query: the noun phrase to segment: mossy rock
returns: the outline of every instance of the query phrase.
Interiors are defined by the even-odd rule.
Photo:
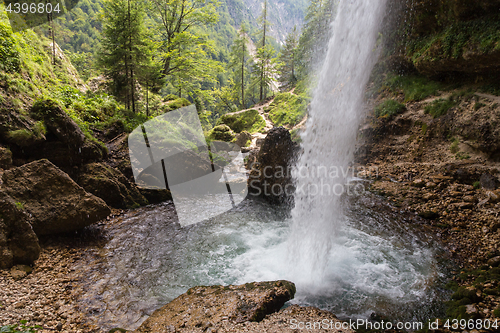
[[[210,137],[212,140],[216,140],[228,142],[235,140],[235,134],[231,129],[230,127],[224,124],[222,124],[213,128],[213,129],[210,133]]]
[[[188,99],[182,98],[178,98],[168,103],[168,107],[172,110],[178,109],[182,107],[188,106],[192,103],[187,100]]]
[[[246,111],[235,114],[231,114],[225,115],[220,118],[218,122],[220,124],[224,124],[230,127],[234,132],[239,133],[246,131],[250,133],[256,133],[265,128],[265,121],[262,117],[257,110],[252,109]]]

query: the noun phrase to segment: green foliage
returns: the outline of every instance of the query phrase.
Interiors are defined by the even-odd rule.
[[[279,57],[281,64],[279,68],[279,81],[282,87],[292,86],[296,83],[297,79],[297,75],[296,71],[298,54],[298,32],[295,26],[293,30],[286,38],[285,44],[281,52]]]
[[[251,86],[259,88],[259,102],[266,98],[270,86],[275,80],[277,73],[277,60],[274,58],[275,54],[274,48],[270,45],[266,45],[257,49],[257,53],[255,56],[255,61],[252,67],[252,79]]]
[[[403,104],[391,99],[387,100],[386,100],[380,104],[375,108],[375,116],[379,118],[382,117],[389,118],[403,112],[406,108],[407,107]]]
[[[423,123],[421,127],[422,136],[423,135],[425,135],[427,131],[428,125],[425,123]]]
[[[434,60],[446,58],[457,59],[462,57],[465,52],[489,53],[500,49],[500,17],[498,14],[494,16],[486,16],[473,20],[458,20],[449,24],[442,30],[428,36],[412,40],[407,47],[407,53],[415,63],[423,59],[429,59]]]
[[[464,152],[458,152],[455,154],[455,158],[459,160],[470,159],[470,155],[468,153]]]
[[[234,69],[234,91],[238,96],[240,106],[243,108],[245,107],[245,90],[249,80],[249,76],[251,59],[247,49],[248,39],[246,27],[243,23],[238,33],[239,34],[238,38],[234,42],[231,52],[231,58],[230,67]]]
[[[281,93],[277,94],[272,104],[271,103],[272,108],[269,114],[269,119],[273,122],[275,126],[290,126],[292,127],[299,123],[304,117],[306,113],[308,102],[308,98],[302,95],[296,95],[288,92],[286,93]]]
[[[22,320],[21,319],[20,324],[6,325],[0,327],[0,333],[35,333],[43,329],[43,327],[39,325],[30,326],[26,326],[27,322],[26,320]]]
[[[14,72],[20,70],[20,57],[18,49],[17,49],[15,40],[12,35],[12,30],[10,26],[5,21],[0,21],[0,70],[8,72]]]
[[[18,145],[22,147],[25,146],[29,145],[34,139],[34,134],[30,131],[26,129],[20,129],[12,131],[11,131],[7,133],[9,140]]]
[[[421,76],[417,76],[411,75],[407,76],[403,75],[389,75],[384,86],[383,85],[383,89],[386,88],[391,91],[396,93],[403,92],[404,96],[404,102],[420,101],[430,96],[437,94],[438,90],[442,88],[441,84],[437,82]]]
[[[311,0],[306,13],[304,26],[302,28],[302,33],[299,39],[298,48],[298,80],[303,79],[316,69],[315,66],[321,65],[327,50],[328,42],[330,40],[331,32],[330,24],[334,16],[335,4],[335,0]]]
[[[452,143],[450,147],[450,151],[454,154],[458,152],[459,150],[459,146],[458,148],[459,142],[458,138],[453,138]]]
[[[25,208],[23,203],[21,202],[15,202],[16,207],[20,210],[24,210]]]
[[[169,106],[171,110],[173,110],[193,104],[186,99],[184,98],[178,98],[173,101],[169,102],[168,105]]]
[[[456,96],[453,95],[446,99],[439,99],[435,100],[431,103],[425,107],[424,112],[431,115],[435,118],[439,117],[447,113],[447,111],[458,104],[458,101],[456,100]]]
[[[165,102],[170,101],[171,101],[175,100],[179,98],[180,97],[174,94],[167,94],[163,99]]]
[[[136,88],[136,84],[141,74],[151,72],[145,67],[150,67],[154,44],[151,43],[151,37],[145,26],[145,3],[140,1],[122,0],[115,1],[105,0],[103,9],[104,19],[102,36],[103,34],[102,44],[99,53],[98,61],[105,75],[112,80],[113,86],[113,94],[126,102],[126,106],[135,113],[137,96]]]
[[[476,189],[479,189],[481,187],[480,182],[481,181],[477,181],[473,183],[473,187]]]
[[[476,110],[476,111],[482,107],[486,106],[486,104],[480,102],[476,102],[474,106],[474,110]]]
[[[485,93],[494,94],[492,95],[500,96],[500,85],[498,82],[494,82],[494,83],[487,84],[478,88],[479,91]]]
[[[234,132],[239,133],[243,131],[246,131],[250,133],[255,133],[261,131],[265,126],[265,121],[262,117],[257,110],[252,109],[236,114],[231,114],[222,116],[219,120],[217,124],[224,124],[231,128]]]

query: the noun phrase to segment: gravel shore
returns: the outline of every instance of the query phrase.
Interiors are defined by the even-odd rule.
[[[77,333],[98,332],[97,328],[86,324],[84,315],[78,310],[78,305],[75,301],[80,286],[78,282],[81,278],[75,264],[90,253],[95,245],[95,240],[89,241],[92,236],[87,234],[92,231],[86,231],[82,234],[61,236],[41,241],[42,251],[33,268],[32,272],[23,277],[19,276],[19,271],[14,268],[10,270],[0,270],[0,325],[7,325],[18,324],[22,320],[28,320],[27,326],[39,325],[44,328],[38,332],[54,332]]]

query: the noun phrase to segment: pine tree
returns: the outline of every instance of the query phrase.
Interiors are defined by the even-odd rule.
[[[275,50],[268,42],[269,36],[268,38],[267,31],[270,24],[267,18],[267,0],[265,0],[263,6],[262,14],[259,16],[258,21],[262,28],[259,32],[260,36],[258,44],[259,46],[254,57],[254,63],[252,67],[252,87],[258,86],[259,90],[259,100],[261,101],[266,98],[268,87],[275,81],[276,73],[277,75],[276,68],[277,63],[275,58]]]
[[[332,20],[335,8],[335,0],[312,0],[308,7],[301,35],[299,39],[297,63],[296,71],[300,77],[304,76],[312,70],[314,65],[319,65],[324,58],[331,35],[331,30],[329,27]]]
[[[149,37],[145,28],[144,21],[145,16],[144,3],[140,0],[105,0],[103,7],[104,18],[101,47],[98,56],[98,61],[106,76],[112,80],[114,93],[117,97],[123,98],[128,109],[136,113],[136,93],[137,75],[141,68],[148,60],[151,56],[152,50],[151,38]]]
[[[257,59],[256,63],[259,63],[259,68],[254,68],[257,70],[255,71],[259,76],[259,100],[262,101],[265,96],[265,91],[264,91],[267,87],[266,81],[268,81],[266,76],[267,68],[266,68],[270,61],[271,50],[267,47],[266,40],[267,35],[266,34],[269,23],[267,19],[267,0],[265,0],[263,10],[261,15],[258,19],[258,21],[262,26],[261,34],[260,47],[258,48],[256,57]]]
[[[231,58],[230,66],[235,69],[234,73],[235,79],[235,88],[239,91],[240,98],[240,103],[242,110],[245,106],[245,96],[246,82],[248,71],[248,65],[250,58],[247,48],[248,39],[246,27],[244,24],[242,24],[239,31],[239,36],[234,42],[232,47]]]
[[[291,33],[289,33],[286,39],[285,44],[283,48],[279,57],[281,64],[279,71],[279,80],[282,88],[283,87],[294,85],[297,80],[295,67],[296,68],[297,49],[298,43],[298,36],[296,27],[295,26]]]
[[[253,80],[252,85],[259,87],[259,100],[261,101],[266,98],[268,89],[275,80],[277,73],[276,66],[275,51],[273,47],[269,45],[264,46],[257,49],[257,54],[255,55],[254,64],[252,67],[253,71]]]

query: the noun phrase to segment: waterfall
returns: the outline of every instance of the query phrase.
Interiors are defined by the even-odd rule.
[[[336,16],[331,25],[332,33],[325,60],[319,74],[318,85],[313,94],[310,113],[303,136],[303,153],[297,163],[294,173],[297,185],[294,208],[292,212],[293,220],[288,243],[291,271],[294,276],[293,281],[316,285],[324,278],[324,272],[339,224],[343,221],[342,199],[345,195],[347,178],[353,171],[348,169],[353,157],[357,132],[360,122],[364,91],[376,58],[376,42],[381,22],[385,12],[385,0],[340,0],[336,5]]]

